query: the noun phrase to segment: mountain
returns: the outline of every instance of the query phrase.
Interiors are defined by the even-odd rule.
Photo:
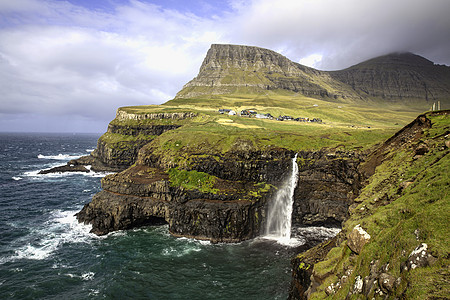
[[[374,97],[392,101],[404,99],[415,99],[424,100],[429,102],[438,101],[442,101],[448,103],[450,94],[450,67],[442,65],[436,65],[432,62],[420,56],[410,53],[393,53],[366,61],[341,71],[328,72],[333,78],[349,85],[363,97]]]
[[[338,97],[353,96],[357,98],[357,94],[351,91],[348,86],[334,79],[327,73],[293,62],[282,55],[270,50],[257,47],[234,45],[225,45],[213,44],[209,50],[200,68],[199,75],[186,84],[175,98],[193,98],[211,95],[236,94],[244,93],[253,94],[267,93],[267,91],[280,89],[302,94],[306,96],[319,97]]]
[[[199,74],[185,85],[170,104],[181,103],[179,99],[207,99],[221,95],[266,95],[270,97],[275,97],[281,93],[323,99],[329,101],[349,102],[361,101],[366,102],[370,100],[403,103],[413,101],[418,102],[429,107],[434,101],[441,101],[443,106],[450,105],[450,67],[442,65],[436,65],[427,59],[411,53],[396,53],[372,59],[340,71],[321,71],[298,64],[271,50],[250,46],[213,44],[209,50],[200,68]]]

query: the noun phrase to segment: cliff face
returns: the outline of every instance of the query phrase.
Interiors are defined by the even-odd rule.
[[[443,299],[448,296],[449,290],[447,279],[448,275],[449,253],[448,249],[449,237],[446,229],[449,216],[449,197],[448,193],[449,179],[450,126],[449,111],[441,111],[420,116],[384,143],[367,158],[359,167],[360,172],[370,177],[366,185],[349,208],[349,217],[338,236],[298,255],[292,262],[293,270],[290,299],[340,299],[349,298],[362,299],[421,298]]]
[[[321,225],[332,226],[340,226],[343,221],[347,219],[348,215],[348,207],[352,204],[362,185],[363,178],[358,169],[361,163],[364,159],[364,155],[358,152],[346,151],[323,150],[317,151],[301,151],[298,155],[299,175],[298,184],[295,190],[294,196],[293,215],[293,226],[317,226]]]
[[[211,95],[242,93],[258,94],[271,90],[282,89],[300,93],[307,96],[328,97],[356,96],[349,90],[344,93],[340,90],[347,89],[343,84],[335,80],[326,73],[293,62],[280,54],[270,50],[257,47],[233,45],[222,45],[214,44],[208,51],[200,69],[198,76],[186,84],[175,98],[193,98]]]
[[[259,234],[261,223],[264,219],[266,203],[273,195],[274,189],[272,185],[253,180],[255,178],[268,178],[274,183],[276,178],[268,171],[273,171],[277,174],[285,173],[288,167],[291,153],[287,151],[272,151],[265,153],[254,153],[244,157],[235,156],[228,154],[220,165],[212,165],[212,169],[200,162],[192,165],[193,170],[181,170],[177,168],[161,169],[161,163],[150,160],[139,159],[137,165],[119,173],[106,176],[102,181],[103,191],[95,196],[77,215],[78,221],[94,225],[92,231],[97,234],[105,234],[112,231],[137,227],[152,224],[168,223],[170,232],[174,235],[207,239],[214,242],[236,242],[254,237]],[[238,165],[252,167],[258,160],[263,161],[278,160],[277,167],[272,169],[262,168],[254,175],[244,170],[228,177],[226,171],[217,173],[220,177],[212,175],[216,169],[233,169]],[[189,187],[189,183],[194,184],[196,188]],[[181,177],[181,183],[176,184]]]
[[[112,231],[152,224],[168,223],[170,232],[177,236],[187,236],[219,242],[239,241],[257,236],[265,222],[267,203],[273,199],[274,194],[289,173],[294,152],[285,148],[259,144],[237,133],[226,138],[211,139],[212,132],[200,136],[196,133],[186,136],[181,129],[189,131],[196,115],[141,114],[127,119],[123,113],[110,124],[104,137],[109,144],[131,143],[138,151],[130,153],[127,147],[117,148],[118,155],[114,157],[102,150],[103,138],[99,141],[99,148],[93,153],[117,165],[121,162],[133,162],[134,165],[119,173],[106,176],[102,181],[103,190],[77,214],[78,221],[93,225],[92,231],[97,234],[105,234]],[[352,152],[322,150],[300,152],[297,159],[300,167],[299,184],[295,193],[293,219],[295,225],[336,225],[346,218],[348,206],[352,203],[351,193],[360,182],[356,170],[361,158]],[[147,136],[151,134],[162,135],[154,140],[143,140],[144,145],[137,143],[134,137]],[[334,193],[319,192],[325,186]],[[224,148],[216,146],[224,144],[230,144]],[[180,118],[188,123],[181,125]],[[109,141],[117,135],[114,143]],[[262,135],[267,137],[268,132],[264,131]]]

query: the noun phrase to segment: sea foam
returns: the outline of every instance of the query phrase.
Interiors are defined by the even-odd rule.
[[[67,160],[76,159],[82,157],[79,155],[70,155],[66,154],[50,155],[45,155],[39,154],[37,157],[37,158],[42,159],[59,160]]]
[[[64,243],[89,243],[99,238],[95,235],[90,233],[91,225],[86,225],[78,223],[75,216],[76,211],[67,211],[55,210],[50,215],[50,219],[37,228],[32,228],[29,235],[25,236],[14,242],[17,245],[14,250],[15,254],[11,256],[0,259],[0,264],[10,261],[14,261],[22,259],[41,260],[48,258]]]

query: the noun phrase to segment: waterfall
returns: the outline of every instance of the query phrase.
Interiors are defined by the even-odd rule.
[[[269,204],[266,228],[265,232],[266,238],[277,240],[278,243],[283,244],[290,244],[293,203],[294,190],[297,184],[298,178],[297,153],[292,160],[292,168],[290,176],[285,181],[281,187],[277,192],[274,200]]]

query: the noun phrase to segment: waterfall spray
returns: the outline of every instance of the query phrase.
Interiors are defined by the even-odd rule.
[[[276,240],[282,244],[290,244],[292,218],[293,202],[294,191],[297,184],[298,178],[297,153],[292,160],[292,170],[290,175],[277,192],[274,200],[269,204],[266,229],[265,233],[267,238]]]

